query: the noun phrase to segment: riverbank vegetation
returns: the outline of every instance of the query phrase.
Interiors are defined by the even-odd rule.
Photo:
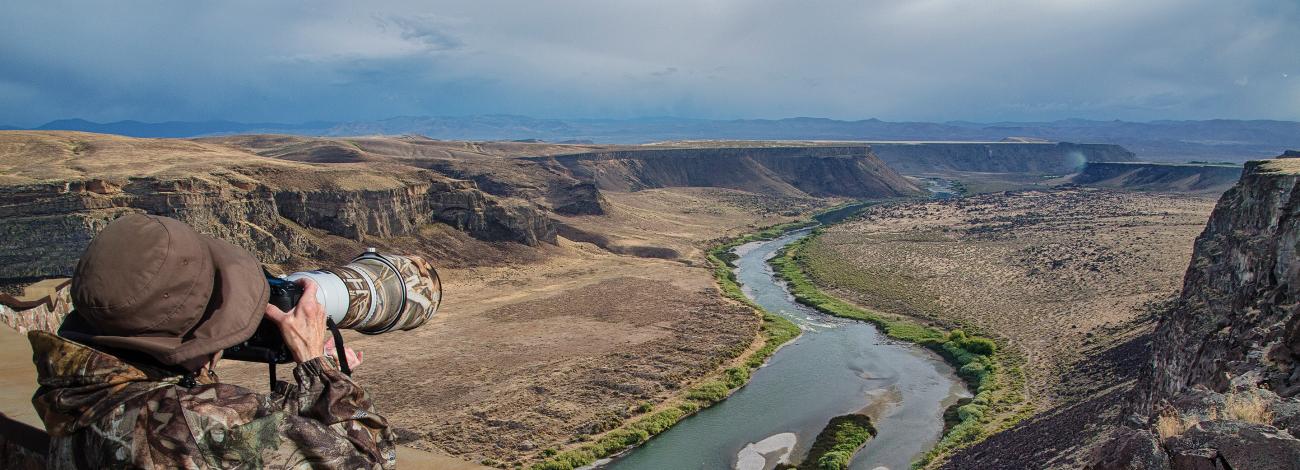
[[[868,416],[857,414],[849,414],[832,418],[827,425],[817,436],[807,456],[799,466],[788,466],[783,468],[802,470],[847,470],[853,457],[876,432]]]
[[[938,444],[914,465],[922,469],[958,448],[978,442],[992,433],[1010,426],[1032,413],[1032,408],[1027,407],[1022,391],[1024,378],[1018,357],[1000,349],[998,342],[989,338],[970,334],[960,329],[948,331],[912,320],[862,308],[822,292],[812,281],[806,273],[810,265],[815,267],[820,260],[809,258],[804,248],[816,238],[815,234],[789,245],[770,261],[778,276],[787,281],[790,290],[797,301],[828,314],[873,323],[891,338],[916,343],[935,351],[958,370],[959,374],[976,396],[956,409],[956,420]]]

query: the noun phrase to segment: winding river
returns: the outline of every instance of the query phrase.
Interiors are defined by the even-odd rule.
[[[802,229],[773,240],[754,242],[737,247],[737,274],[747,296],[766,309],[789,318],[804,328],[804,334],[778,351],[765,366],[755,372],[750,382],[729,398],[685,420],[636,449],[603,467],[618,470],[674,470],[770,469],[783,460],[796,464],[806,453],[816,435],[833,416],[857,412],[870,415],[878,432],[852,462],[852,470],[905,469],[938,441],[943,428],[942,413],[946,407],[969,393],[951,368],[936,355],[916,345],[888,339],[872,325],[828,316],[796,303],[766,262],[782,247],[808,235],[812,229]]]

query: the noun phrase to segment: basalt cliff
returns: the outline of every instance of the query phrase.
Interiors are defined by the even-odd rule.
[[[988,143],[962,142],[930,142],[908,143],[898,142],[894,143],[872,143],[872,148],[886,164],[904,174],[921,174],[950,171],[967,172],[1031,174],[1040,175],[1064,175],[1077,172],[1088,162],[1123,162],[1136,160],[1135,154],[1118,145],[1033,142],[1010,142]]]
[[[1162,317],[1154,335],[1151,358],[1130,405],[1128,427],[1098,453],[1094,468],[1250,469],[1293,469],[1300,465],[1300,387],[1300,243],[1300,160],[1279,159],[1247,163],[1240,181],[1221,197],[1203,233],[1197,239],[1180,298]]]
[[[921,190],[889,167],[867,146],[792,146],[788,147],[720,147],[714,148],[607,151],[531,158],[557,173],[569,175],[579,181],[590,182],[602,190],[627,191],[671,187],[722,187],[758,193],[791,196],[874,198],[918,195]]]
[[[9,133],[0,140],[0,162],[5,168],[0,184],[0,278],[9,283],[68,275],[90,239],[112,219],[126,212],[144,212],[169,216],[185,221],[203,233],[225,239],[256,253],[265,263],[298,267],[308,262],[339,261],[367,245],[384,246],[404,237],[427,243],[435,253],[455,239],[535,245],[555,241],[555,228],[542,210],[485,194],[468,181],[452,179],[427,170],[341,165],[311,165],[263,157],[223,146],[189,141],[138,139],[79,133]]]

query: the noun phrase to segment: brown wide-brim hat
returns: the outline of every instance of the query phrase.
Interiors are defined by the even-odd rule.
[[[251,338],[265,311],[269,290],[259,262],[247,251],[224,241],[201,235],[184,223],[167,217],[132,214],[116,219],[94,238],[78,263],[72,281],[72,300],[75,311],[59,330],[61,336],[87,345],[145,353],[163,364],[195,369],[214,353]]]

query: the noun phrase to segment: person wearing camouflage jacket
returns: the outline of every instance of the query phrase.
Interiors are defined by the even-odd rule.
[[[50,435],[49,469],[147,468],[263,468],[394,469],[397,449],[386,419],[376,413],[368,394],[340,370],[334,359],[325,355],[324,312],[315,302],[314,285],[307,282],[302,302],[287,313],[267,304],[267,286],[256,260],[243,249],[198,234],[178,220],[133,214],[116,220],[94,239],[76,268],[72,289],[73,311],[64,321],[57,335],[41,331],[29,332],[40,386],[32,400]],[[217,381],[212,369],[224,349],[249,338],[264,317],[278,326],[296,361],[293,385],[280,380],[267,395]]]
[[[375,412],[365,391],[340,372],[332,358],[320,357],[297,365],[293,372],[297,384],[279,383],[275,392],[263,396],[241,387],[219,383],[203,383],[188,389],[179,383],[183,377],[161,370],[130,364],[116,357],[45,332],[30,332],[41,385],[33,401],[51,436],[49,468],[328,468],[349,469],[394,468],[396,450],[386,420]]]

